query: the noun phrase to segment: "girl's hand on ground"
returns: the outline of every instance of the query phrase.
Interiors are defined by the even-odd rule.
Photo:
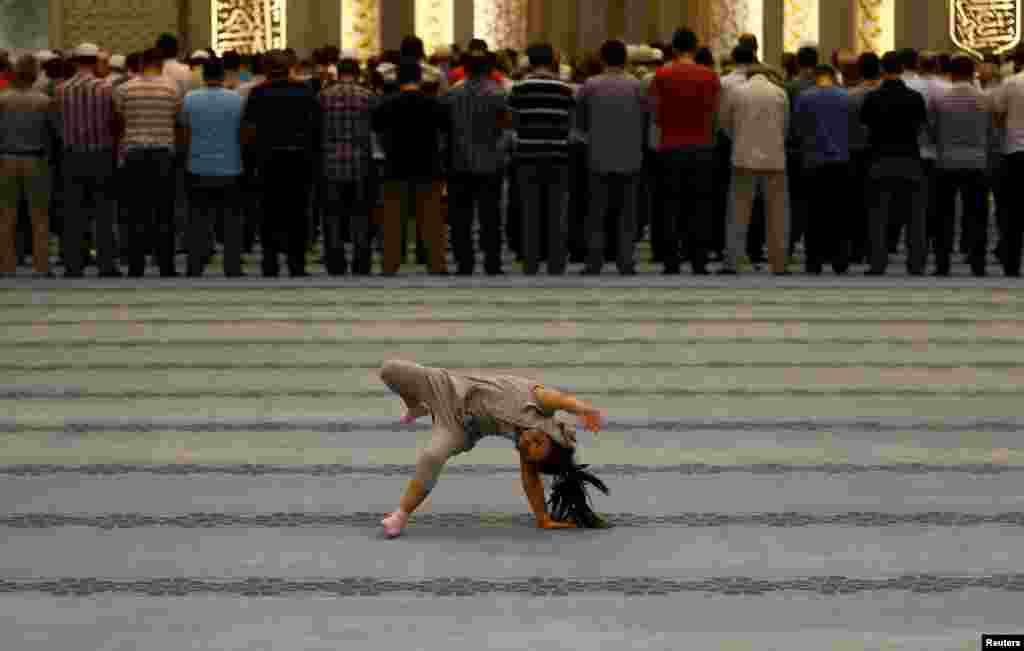
[[[577,524],[570,522],[561,522],[553,520],[549,518],[538,522],[538,528],[550,530],[555,529],[572,529],[577,528]]]

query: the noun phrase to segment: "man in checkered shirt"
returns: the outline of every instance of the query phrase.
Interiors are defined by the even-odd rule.
[[[375,97],[371,92],[358,84],[360,68],[355,52],[345,51],[339,66],[338,81],[324,89],[319,96],[323,118],[323,157],[326,204],[324,218],[324,228],[327,269],[330,275],[345,275],[347,265],[344,246],[344,226],[349,227],[354,249],[353,274],[369,275],[371,270],[370,227],[370,190],[372,162],[371,118]]]

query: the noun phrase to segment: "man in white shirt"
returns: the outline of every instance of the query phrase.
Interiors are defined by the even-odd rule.
[[[992,94],[992,103],[998,125],[1005,129],[1004,150],[1008,186],[1003,192],[1009,205],[1001,235],[1002,247],[1002,261],[1006,277],[1020,277],[1022,246],[1024,238],[1024,219],[1020,213],[1020,207],[1024,198],[1024,186],[1012,181],[1024,178],[1024,72],[1024,52],[1018,50],[1013,57],[1016,73],[1005,80]]]
[[[191,89],[193,77],[192,72],[189,66],[176,60],[179,54],[179,41],[173,34],[163,33],[156,42],[156,48],[162,51],[164,58],[163,75],[169,78],[178,85],[182,98]]]
[[[740,251],[744,246],[756,191],[761,191],[765,197],[769,261],[774,275],[786,274],[786,234],[789,218],[785,139],[789,125],[789,100],[781,78],[772,69],[753,65],[747,72],[748,80],[724,95],[720,116],[721,127],[733,140],[731,204],[731,219],[727,227],[727,257],[723,273],[737,273]]]

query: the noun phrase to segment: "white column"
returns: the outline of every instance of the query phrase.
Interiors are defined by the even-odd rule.
[[[454,11],[453,0],[415,0],[415,32],[423,40],[426,53],[428,58],[437,46],[451,44],[454,39]]]
[[[528,9],[528,0],[474,0],[474,12],[473,31],[475,37],[484,39],[491,49],[510,48],[522,50],[527,46]]]
[[[784,0],[784,45],[785,51],[795,52],[800,47],[806,44],[817,44],[819,40],[819,0]]]
[[[364,59],[379,52],[381,40],[380,0],[341,0],[341,48],[346,49],[355,49],[359,54],[360,58]]]

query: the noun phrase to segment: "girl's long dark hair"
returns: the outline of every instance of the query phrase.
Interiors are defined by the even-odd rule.
[[[592,510],[586,484],[590,484],[607,496],[610,491],[606,484],[601,480],[585,470],[589,465],[576,465],[573,450],[554,444],[550,456],[538,466],[539,473],[554,476],[550,497],[547,503],[550,516],[556,521],[573,522],[580,528],[607,528],[611,526],[605,519]]]

